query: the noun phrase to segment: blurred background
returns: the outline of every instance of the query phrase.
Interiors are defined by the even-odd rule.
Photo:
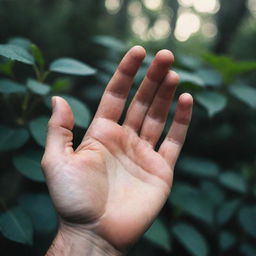
[[[0,198],[0,255],[44,255],[55,234],[57,222],[40,167],[40,160],[44,150],[47,122],[51,112],[49,101],[51,95],[63,95],[72,106],[76,121],[74,144],[78,144],[87,128],[99,102],[102,92],[124,53],[133,45],[139,44],[146,48],[148,54],[135,80],[130,97],[132,97],[155,53],[164,47],[175,53],[174,69],[181,75],[178,95],[186,90],[193,95],[195,102],[193,117],[186,144],[176,167],[174,184],[171,195],[156,221],[144,236],[131,250],[129,255],[192,255],[196,256],[217,255],[256,256],[256,246],[256,91],[256,0],[100,0],[0,0]],[[172,120],[176,99],[167,122],[165,133]]]

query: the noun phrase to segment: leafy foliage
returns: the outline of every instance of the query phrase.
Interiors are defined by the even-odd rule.
[[[193,94],[195,101],[194,113],[185,151],[177,164],[174,185],[169,199],[162,212],[144,236],[146,242],[155,249],[147,255],[193,255],[197,256],[212,255],[234,255],[238,252],[244,255],[254,256],[255,252],[255,206],[255,166],[253,162],[255,149],[252,138],[256,135],[255,116],[255,86],[245,75],[255,71],[254,62],[234,61],[230,58],[207,53],[201,58],[177,54],[177,62],[174,68],[181,77],[178,92],[188,91]],[[80,141],[91,120],[91,112],[95,111],[106,84],[113,73],[127,45],[118,39],[107,36],[98,35],[90,39],[96,50],[102,53],[93,68],[83,62],[69,58],[61,58],[51,61],[47,61],[47,54],[29,40],[24,38],[13,38],[0,47],[0,53],[3,57],[0,61],[0,72],[4,75],[0,80],[0,101],[6,109],[2,114],[3,123],[0,127],[0,156],[4,161],[3,170],[16,172],[21,180],[15,203],[7,201],[0,219],[0,231],[7,239],[26,244],[32,244],[32,235],[52,237],[56,229],[57,223],[56,216],[49,196],[45,186],[40,164],[46,137],[47,127],[51,109],[51,96],[59,95],[65,98],[71,106],[75,117],[75,133],[74,144]],[[134,82],[134,86],[129,97],[133,96],[154,55],[150,52]],[[23,73],[22,66],[27,69],[24,77],[17,79],[15,73]],[[167,123],[171,123],[174,111],[172,107]],[[138,253],[132,251],[131,255],[143,255],[143,246]],[[68,74],[79,75],[76,80],[67,77]],[[9,182],[7,174],[3,172],[2,176]],[[28,191],[23,187],[23,183],[28,184]],[[16,203],[17,208],[11,207]]]
[[[22,174],[26,177],[35,181],[43,182],[44,180],[44,176],[43,176],[41,168],[40,163],[43,153],[42,151],[25,151],[13,157],[13,163],[16,169]]]
[[[197,256],[206,256],[208,253],[208,247],[204,238],[195,228],[185,223],[177,223],[173,228],[173,232],[175,237],[179,240],[179,242],[183,244],[188,251],[191,252],[192,255]]]
[[[7,238],[13,241],[30,245],[32,245],[33,239],[33,231],[31,219],[29,217],[20,207],[16,207],[11,209],[0,215],[0,230],[3,235]]]
[[[238,173],[227,171],[229,172],[223,172],[219,177],[220,183],[227,187],[228,188],[235,190],[235,191],[244,193],[246,190],[246,183],[242,175],[236,174]]]
[[[215,177],[218,175],[220,167],[219,169],[219,167],[216,163],[208,159],[199,158],[191,157],[187,157],[182,157],[180,162],[179,163],[179,167],[183,172],[188,173],[197,177],[197,176],[206,177]]]
[[[41,116],[34,119],[29,122],[29,127],[31,134],[34,139],[40,146],[44,147],[46,142],[47,129],[47,125],[48,123],[49,117],[43,116]]]
[[[97,44],[98,44],[107,48],[114,49],[117,51],[119,51],[123,50],[123,43],[119,40],[115,38],[105,35],[97,35],[92,38],[92,41]]]
[[[55,60],[52,64],[51,62],[50,69],[51,71],[56,72],[68,74],[79,75],[94,75],[96,71],[92,68],[85,64],[76,60],[69,58],[63,58]]]
[[[230,92],[233,96],[237,98],[249,106],[253,108],[256,108],[256,104],[255,100],[256,96],[256,89],[252,87],[245,84],[242,84],[236,83],[229,88]]]
[[[24,93],[26,92],[26,88],[25,88],[20,84],[16,82],[6,79],[1,79],[0,82],[0,93],[5,94],[20,93]]]
[[[0,45],[0,55],[7,58],[21,62],[27,64],[34,64],[34,60],[33,56],[26,51],[27,50],[21,47],[9,44],[5,44],[7,45]]]
[[[178,69],[175,69],[175,70],[180,76],[180,83],[184,83],[188,84],[187,83],[191,85],[191,84],[194,85],[202,87],[204,86],[204,82],[197,74],[191,73],[187,71]]]
[[[208,63],[219,71],[222,75],[225,82],[231,82],[235,79],[237,75],[248,72],[256,70],[256,62],[252,61],[235,61],[231,58],[226,56],[217,56],[213,54],[205,54],[204,58]]]
[[[50,198],[48,194],[44,193],[39,193],[41,194],[25,194],[20,197],[18,201],[19,205],[31,218],[34,229],[36,232],[49,234],[50,233],[55,231],[57,227],[57,217]],[[41,210],[44,209],[43,211]]]
[[[210,199],[208,195],[204,193],[203,195],[202,191],[185,184],[181,184],[177,183],[178,184],[174,185],[172,196],[170,197],[170,201],[174,206],[178,207],[186,213],[200,220],[209,224],[213,223],[214,204],[208,199]]]
[[[221,249],[223,250],[227,250],[234,245],[234,244],[236,240],[236,239],[232,233],[225,231],[224,231],[220,233],[219,240],[219,244]]]
[[[169,240],[170,240],[169,236],[168,231],[161,221],[158,219],[156,219],[150,228],[145,234],[144,237],[148,239],[157,245],[166,249],[166,250],[170,250],[170,244]]]
[[[200,105],[201,104],[207,111],[209,116],[211,117],[215,114],[219,112],[225,108],[227,101],[226,103],[226,98],[220,94],[213,92],[203,92],[201,93],[196,95],[196,98]]]
[[[2,112],[4,124],[0,126],[0,152],[12,152],[6,163],[6,168],[11,169],[15,168],[21,175],[21,178],[31,183],[38,182],[44,183],[45,180],[41,168],[41,160],[45,144],[47,129],[47,125],[49,118],[50,99],[52,95],[61,94],[70,104],[74,112],[76,125],[82,127],[87,127],[89,123],[91,116],[89,108],[77,98],[63,94],[72,84],[66,77],[53,80],[52,79],[46,80],[49,76],[51,71],[70,74],[87,76],[95,74],[95,70],[82,62],[69,58],[62,58],[52,62],[48,71],[46,68],[46,61],[40,49],[28,39],[20,38],[14,38],[9,40],[6,45],[0,45],[0,56],[5,57],[1,60],[1,66],[0,70],[6,77],[0,80],[0,102],[7,108],[7,113]],[[19,197],[19,206],[12,208],[8,208],[0,216],[0,233],[6,238],[19,243],[33,245],[33,233],[49,236],[55,232],[57,224],[56,214],[48,194],[44,193],[38,194],[24,194]],[[31,75],[23,80],[16,80],[14,74],[14,65],[15,61],[32,65],[35,73],[31,72]],[[6,202],[1,199],[1,204],[6,208]]]
[[[50,86],[37,81],[32,79],[28,79],[27,84],[27,88],[32,92],[36,94],[43,95],[47,95],[50,91],[51,90]]]
[[[239,220],[243,229],[250,235],[256,238],[256,221],[255,223],[256,217],[256,206],[252,206],[248,207],[249,206],[242,208],[239,213]]]
[[[0,151],[6,151],[13,150],[17,149],[21,147],[27,142],[29,138],[29,134],[27,130],[23,128],[12,128],[5,126],[0,126]]]

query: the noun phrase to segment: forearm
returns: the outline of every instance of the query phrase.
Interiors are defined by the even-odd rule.
[[[65,228],[59,228],[58,232],[51,246],[45,256],[121,256],[125,255],[117,250],[106,241],[89,231],[81,233],[79,231],[75,231],[75,232]]]

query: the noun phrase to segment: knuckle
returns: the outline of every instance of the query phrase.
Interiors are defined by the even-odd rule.
[[[73,135],[72,131],[66,128],[55,124],[53,121],[49,120],[48,125],[48,135],[50,134],[50,130],[52,134],[58,134],[64,137],[71,139],[73,139]]]

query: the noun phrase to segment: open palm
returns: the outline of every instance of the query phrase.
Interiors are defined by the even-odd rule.
[[[53,115],[49,122],[49,129],[45,154],[42,163],[48,186],[62,224],[77,227],[81,230],[93,232],[107,241],[119,250],[124,250],[135,241],[150,225],[161,209],[167,198],[172,184],[173,170],[176,161],[184,141],[191,116],[192,108],[192,97],[188,94],[181,95],[178,101],[173,122],[169,131],[159,150],[155,152],[155,147],[163,130],[178,79],[177,73],[168,70],[173,61],[173,56],[170,51],[164,50],[158,52],[128,109],[123,125],[118,124],[124,108],[127,97],[135,75],[145,56],[143,47],[135,46],[124,57],[108,85],[101,100],[98,110],[79,147],[74,151],[72,147],[72,129],[74,124],[72,111],[66,101],[59,97],[53,97]]]

